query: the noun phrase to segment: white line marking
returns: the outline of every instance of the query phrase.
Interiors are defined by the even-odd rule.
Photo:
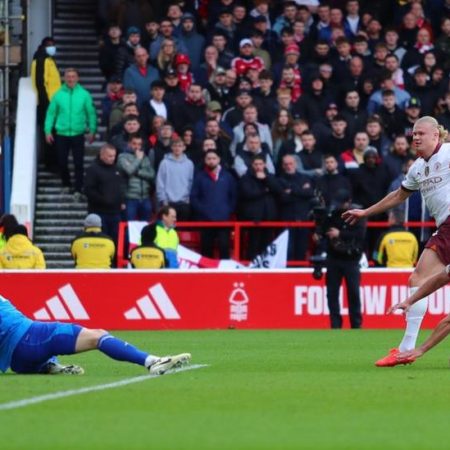
[[[130,378],[115,382],[70,390],[57,392],[15,401],[0,404],[0,411],[15,409],[24,407],[35,404],[67,397],[115,388],[137,383],[151,379],[160,377],[163,375],[144,375],[142,376]],[[164,376],[180,372],[203,368],[209,366],[206,364],[194,364],[167,372]]]

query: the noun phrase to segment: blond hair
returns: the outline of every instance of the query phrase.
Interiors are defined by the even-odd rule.
[[[439,142],[441,143],[446,141],[448,135],[448,131],[441,125],[438,122],[434,117],[430,116],[424,116],[420,118],[414,123],[416,124],[414,125],[423,123],[431,125],[434,128],[438,130],[439,136]]]

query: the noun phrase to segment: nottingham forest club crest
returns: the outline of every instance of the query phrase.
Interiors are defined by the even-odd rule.
[[[426,166],[425,169],[425,176],[428,177],[430,170],[429,166]]]

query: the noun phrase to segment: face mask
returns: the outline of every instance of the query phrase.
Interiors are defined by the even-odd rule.
[[[46,49],[46,53],[50,56],[54,56],[56,53],[56,47],[54,46],[49,46],[44,49]]]

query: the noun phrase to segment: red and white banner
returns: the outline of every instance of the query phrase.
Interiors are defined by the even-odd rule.
[[[75,321],[85,326],[112,329],[200,329],[229,328],[258,329],[267,328],[278,329],[329,328],[326,292],[323,280],[314,280],[309,269],[274,271],[246,270],[223,272],[217,270],[191,271],[152,271],[120,270],[99,272],[87,271],[5,271],[1,273],[0,294],[9,299],[29,317],[38,320]],[[363,328],[404,328],[404,319],[402,315],[385,316],[386,308],[406,297],[409,271],[401,271],[370,269],[362,273],[361,295],[364,317]],[[428,313],[424,320],[424,327],[432,327],[443,317],[450,312],[450,285],[441,289],[430,297]],[[344,323],[348,326],[345,292],[342,292]]]
[[[245,266],[234,260],[214,259],[206,257],[182,245],[179,245],[177,251],[178,260],[180,269],[203,269],[203,268],[228,270],[245,268]],[[263,268],[267,269],[278,268],[287,268],[287,254],[289,235],[289,231],[285,229],[273,242],[269,244],[264,252],[256,257],[249,265],[250,268]],[[143,221],[128,221],[128,238],[130,251],[140,244],[140,237],[142,228],[148,223]]]

